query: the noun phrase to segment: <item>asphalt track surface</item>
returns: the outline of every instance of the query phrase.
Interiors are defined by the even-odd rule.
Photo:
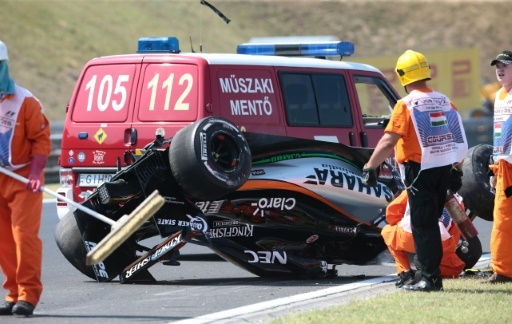
[[[391,266],[338,266],[338,278],[322,280],[271,280],[258,277],[221,259],[204,247],[189,245],[182,248],[181,267],[155,265],[149,270],[158,282],[151,284],[120,284],[117,280],[101,284],[83,275],[67,262],[55,244],[53,231],[58,221],[53,200],[44,204],[40,236],[43,241],[43,279],[44,289],[40,302],[35,311],[32,321],[39,323],[221,323],[239,322],[254,323],[268,322],[279,316],[346,303],[354,299],[367,298],[392,292],[395,288],[393,284],[395,268]],[[475,223],[480,235],[484,253],[489,252],[489,237],[492,223],[477,218]],[[1,316],[0,323],[19,323],[22,319],[9,316]],[[487,254],[481,262],[486,262]],[[0,273],[0,281],[5,277]]]

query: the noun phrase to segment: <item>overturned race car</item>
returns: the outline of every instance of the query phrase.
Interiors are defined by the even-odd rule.
[[[105,259],[89,266],[85,257],[111,230],[110,225],[78,209],[62,218],[55,230],[56,243],[68,261],[83,274],[100,282],[109,281],[119,276],[120,283],[155,281],[148,269],[155,264],[178,265],[179,249],[188,243],[207,247],[224,259],[256,275],[264,277],[307,278],[337,277],[336,265],[346,264],[359,265],[377,264],[387,249],[380,232],[385,223],[385,208],[403,188],[399,175],[390,163],[383,163],[377,187],[366,186],[361,177],[362,167],[372,153],[371,149],[355,148],[341,144],[254,133],[243,133],[229,121],[219,117],[207,117],[182,129],[170,140],[157,135],[156,140],[145,147],[141,155],[134,155],[133,162],[126,168],[118,171],[111,180],[100,185],[82,205],[115,221],[135,210],[148,195],[156,190],[166,199],[164,205]],[[481,255],[478,240],[476,250],[462,241],[457,252],[468,267],[472,267]],[[142,240],[157,238],[162,241],[154,247],[142,246]]]

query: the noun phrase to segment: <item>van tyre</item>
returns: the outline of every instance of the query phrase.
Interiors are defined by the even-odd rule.
[[[66,259],[78,270],[89,278],[96,280],[96,277],[92,266],[87,266],[85,263],[87,252],[81,236],[81,235],[74,213],[68,213],[60,220],[55,229],[54,235],[57,246]]]
[[[479,144],[469,149],[466,157],[463,163],[463,168],[462,187],[458,192],[463,198],[465,208],[470,210],[472,214],[488,221],[493,221],[494,200],[495,196],[493,192],[491,192],[489,170],[489,159],[493,152],[493,146],[488,144]]]
[[[236,190],[244,184],[250,175],[252,158],[248,143],[240,130],[228,120],[218,117],[207,117],[182,129],[173,137],[169,151],[169,158],[172,175],[187,195],[196,200],[212,200],[220,198]]]

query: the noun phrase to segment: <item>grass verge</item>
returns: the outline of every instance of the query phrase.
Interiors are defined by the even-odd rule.
[[[272,322],[276,324],[285,323],[392,323],[398,322],[405,323],[512,323],[512,313],[509,308],[512,302],[512,283],[493,285],[479,283],[483,279],[477,276],[469,278],[443,280],[444,291],[432,293],[409,292],[398,289],[392,293],[369,299],[355,301],[344,305],[280,318]]]

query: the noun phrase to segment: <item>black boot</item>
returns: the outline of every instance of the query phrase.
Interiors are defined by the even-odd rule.
[[[399,279],[395,284],[396,288],[400,288],[404,285],[411,285],[415,284],[415,272],[412,270],[406,270],[408,271],[404,271],[399,274]]]
[[[422,278],[420,281],[413,285],[405,285],[401,288],[408,291],[430,292],[435,291],[442,291],[443,289],[442,279],[441,277],[430,280],[426,279],[427,278]]]
[[[12,302],[4,301],[4,303],[0,308],[0,315],[12,315],[12,309],[15,304],[16,303]]]
[[[29,316],[33,315],[33,312],[35,308],[35,306],[28,302],[21,300],[20,300],[13,306],[12,310],[12,314],[14,315],[23,316]]]

